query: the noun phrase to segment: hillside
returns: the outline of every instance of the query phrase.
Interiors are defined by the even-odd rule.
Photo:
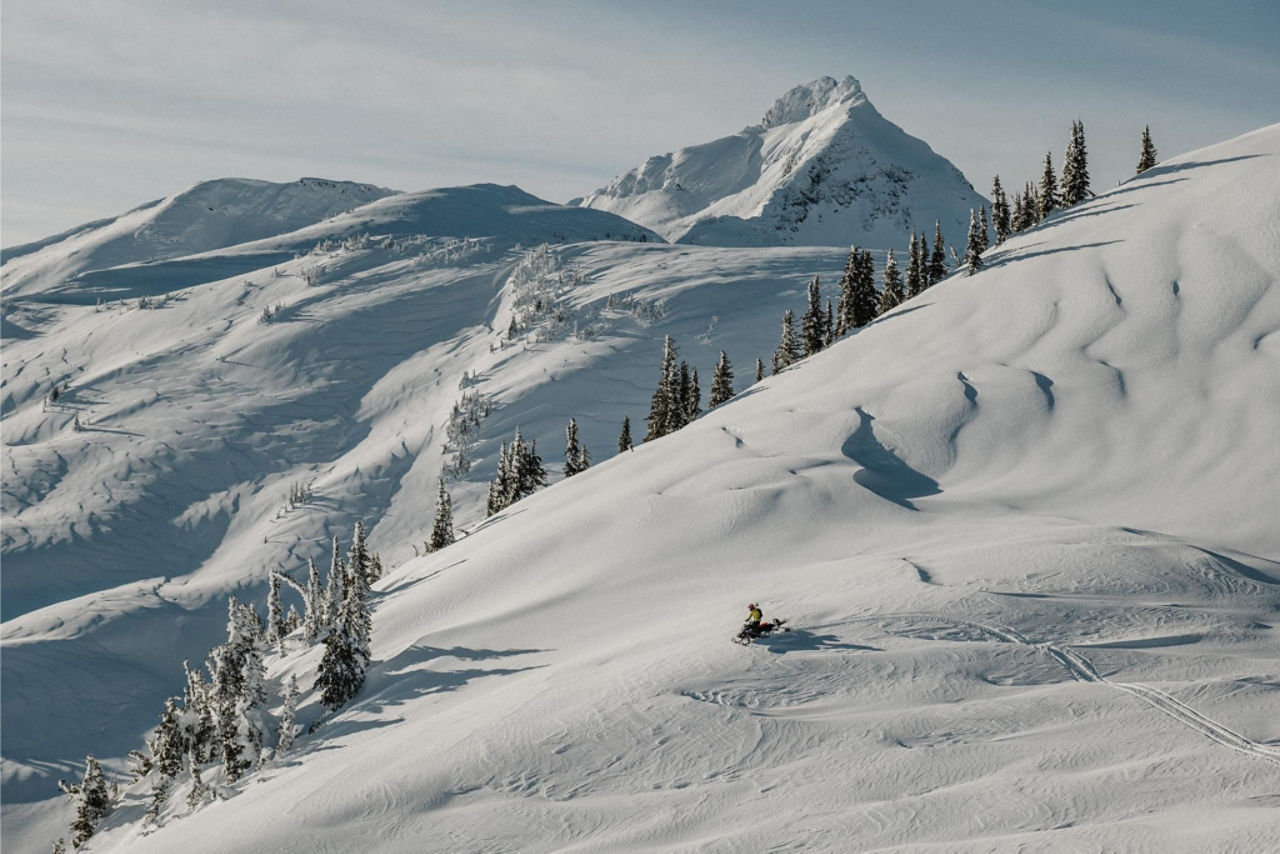
[[[842,245],[850,242],[882,248],[905,246],[907,234],[914,228],[930,233],[937,219],[948,241],[953,244],[966,234],[969,211],[985,203],[959,171],[927,145],[882,117],[852,76],[838,82],[826,76],[788,91],[766,112],[761,122],[730,136],[655,157],[577,202],[587,207],[608,210],[654,229],[673,242],[703,245]]]
[[[8,685],[26,681],[40,689],[6,696],[3,793],[6,804],[43,801],[86,752],[120,757],[154,721],[154,708],[173,691],[182,658],[200,659],[223,630],[227,594],[262,600],[272,568],[296,574],[362,518],[389,566],[413,557],[429,529],[437,474],[453,454],[445,448],[451,407],[469,392],[480,392],[492,408],[469,449],[475,467],[451,487],[461,524],[478,521],[499,445],[518,428],[539,441],[554,470],[568,417],[576,417],[596,461],[612,456],[624,414],[642,434],[665,334],[674,334],[686,358],[702,368],[705,388],[720,347],[729,349],[746,379],[756,355],[769,358],[783,309],[800,305],[806,281],[819,272],[830,285],[844,264],[843,249],[694,250],[664,245],[656,235],[604,212],[550,205],[513,188],[484,185],[397,195],[289,234],[153,264],[91,271],[33,294],[5,298],[3,556],[4,676]],[[290,489],[309,483],[313,499],[290,508]],[[543,250],[518,248],[553,238],[576,241]],[[524,330],[512,341],[506,335],[517,314]],[[124,286],[131,296],[96,303]],[[118,709],[104,722],[95,709]],[[68,389],[48,402],[52,385]]]
[[[1138,850],[1268,850],[1280,845],[1273,809],[1280,764],[1275,615],[1280,605],[1280,544],[1267,509],[1280,500],[1280,397],[1280,348],[1279,125],[1166,163],[992,250],[980,275],[950,279],[837,345],[681,430],[526,499],[440,554],[407,560],[378,585],[373,674],[355,703],[221,801],[139,838],[140,794],[122,808],[94,850],[678,850],[1063,847]],[[715,271],[735,252],[817,267],[804,250],[725,250],[604,244],[581,249],[584,265],[610,254],[619,288],[643,256],[657,269]],[[51,606],[6,623],[5,683],[55,669],[56,635],[76,633],[72,613]],[[432,366],[429,361],[383,366],[377,389],[350,393],[362,434],[410,437],[420,418],[390,409]],[[290,378],[306,377],[276,339],[221,331],[209,357]],[[747,650],[725,643],[749,600],[792,619],[797,631]],[[234,510],[252,534],[224,540],[223,567],[240,564],[268,514],[243,512],[243,489],[199,508],[210,519]],[[293,649],[271,663],[273,680],[295,672],[309,686],[318,651]],[[41,808],[9,839],[30,850],[55,813]],[[482,268],[460,288],[477,307],[494,292],[493,271]],[[263,443],[262,458],[227,462],[254,473],[283,443]],[[113,603],[102,596],[84,623],[111,622]],[[429,493],[435,465],[400,490]],[[369,456],[357,465],[363,474],[396,460]],[[357,353],[371,338],[346,323]],[[406,324],[440,314],[423,306]],[[360,276],[341,279],[354,300]],[[338,433],[297,428],[296,438]]]

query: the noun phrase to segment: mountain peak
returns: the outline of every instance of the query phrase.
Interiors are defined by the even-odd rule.
[[[766,130],[782,125],[802,121],[838,104],[854,102],[866,98],[861,86],[854,77],[847,75],[840,81],[828,76],[821,77],[809,83],[794,87],[777,100],[765,114],[760,124]]]
[[[577,202],[582,206],[611,211],[656,231],[669,241],[722,246],[775,245],[819,245],[904,246],[911,230],[931,227],[938,221],[948,242],[956,242],[966,233],[969,212],[986,202],[950,162],[882,116],[867,98],[858,80],[848,75],[842,81],[826,76],[791,89],[775,102],[760,121],[736,134],[652,158]]]

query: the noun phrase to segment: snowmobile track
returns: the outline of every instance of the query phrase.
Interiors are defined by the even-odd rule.
[[[1160,689],[1140,683],[1127,683],[1111,681],[1100,674],[1088,658],[1074,649],[1049,642],[1034,642],[1014,629],[1000,625],[927,614],[903,613],[860,618],[857,622],[880,622],[886,620],[911,620],[971,628],[999,641],[1028,646],[1041,650],[1056,660],[1078,681],[1100,683],[1138,698],[1174,720],[1224,746],[1245,754],[1280,764],[1280,752],[1257,743],[1198,712]]]

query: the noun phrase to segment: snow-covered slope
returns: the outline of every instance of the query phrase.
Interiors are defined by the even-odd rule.
[[[1280,845],[1274,791],[1280,772],[1275,615],[1280,606],[1280,546],[1270,510],[1280,499],[1280,308],[1280,125],[1174,160],[993,250],[978,277],[950,279],[855,335],[678,432],[532,496],[437,555],[406,560],[378,587],[372,676],[358,700],[221,800],[185,817],[179,796],[159,832],[138,836],[142,793],[128,795],[94,850],[731,850],[1000,849],[1271,850]],[[604,243],[561,250],[592,278],[567,290],[560,305],[598,333],[498,346],[515,303],[510,277],[522,263],[454,244],[400,261],[370,247],[305,258],[261,281],[209,283],[152,312],[25,306],[22,361],[6,362],[5,379],[54,365],[41,351],[121,367],[72,383],[103,429],[72,433],[25,391],[5,407],[26,441],[6,449],[6,485],[21,484],[32,548],[129,549],[123,527],[206,536],[210,554],[189,577],[137,579],[103,594],[28,612],[4,624],[6,793],[71,763],[72,719],[119,746],[123,728],[107,715],[66,717],[64,688],[145,660],[137,694],[178,689],[182,618],[215,633],[199,606],[277,561],[296,563],[358,503],[382,517],[374,543],[386,555],[426,525],[438,460],[425,451],[453,399],[454,377],[475,368],[478,387],[508,405],[486,420],[480,458],[515,424],[587,416],[586,443],[598,452],[616,433],[615,399],[632,407],[652,390],[626,341],[652,346],[663,325],[702,320],[698,364],[730,336],[751,337],[753,297],[798,301],[805,274],[840,265],[839,251],[731,249]],[[43,849],[66,813],[6,797],[6,848]],[[202,501],[180,493],[148,521],[128,521],[166,469],[185,467],[217,482]],[[725,643],[748,600],[794,620],[796,632],[746,650]],[[293,672],[309,686],[319,652],[292,647],[272,662],[273,686]],[[315,506],[283,512],[285,485],[314,476]],[[191,464],[205,441],[225,434],[236,441]],[[407,355],[390,342],[417,334],[425,348]],[[593,314],[585,310],[609,293],[633,295]],[[280,398],[278,405],[246,401],[249,387]],[[319,262],[325,277],[306,285],[300,271]],[[741,378],[752,354],[731,350]],[[255,315],[277,301],[283,307],[264,324]],[[450,333],[472,317],[475,338]],[[699,313],[722,305],[714,326]],[[111,474],[126,455],[129,477]]]
[[[172,688],[175,661],[201,657],[222,630],[226,594],[261,598],[270,568],[294,571],[360,518],[372,527],[374,545],[392,565],[412,557],[430,525],[436,476],[445,460],[446,423],[466,377],[495,409],[480,428],[471,475],[451,487],[461,521],[476,520],[499,443],[520,426],[554,465],[567,418],[576,415],[595,460],[610,455],[626,413],[640,436],[665,333],[672,333],[707,382],[720,347],[730,350],[745,377],[757,355],[768,359],[783,309],[800,305],[806,280],[820,272],[830,287],[844,262],[843,249],[695,250],[664,245],[656,235],[606,212],[550,205],[515,189],[489,185],[398,195],[287,235],[153,264],[98,271],[5,301],[3,591],[6,681],[41,687],[5,698],[5,801],[47,797],[70,760],[89,751],[115,756],[132,747]],[[547,239],[582,241],[612,236],[630,241],[579,242],[540,252],[510,248]],[[302,507],[287,507],[290,486],[310,482],[315,498]],[[120,708],[108,723],[97,719],[92,709],[108,703]],[[505,336],[517,313],[525,329],[514,342]],[[66,381],[71,389],[47,404],[49,389]],[[94,304],[127,288],[130,299]]]
[[[653,158],[579,201],[584,206],[611,211],[656,230],[669,240],[701,245],[868,245],[883,248],[905,246],[910,229],[931,230],[936,219],[952,244],[965,235],[969,212],[985,202],[951,163],[880,115],[852,76],[839,81],[824,77],[786,92],[766,113],[761,122],[730,136]]]
[[[172,196],[143,205],[117,217],[96,221],[43,240],[4,249],[3,286],[6,297],[40,291],[66,282],[87,271],[158,260],[217,249],[292,231],[394,193],[371,185],[306,177],[296,182],[282,184],[250,179],[222,179],[202,182]]]

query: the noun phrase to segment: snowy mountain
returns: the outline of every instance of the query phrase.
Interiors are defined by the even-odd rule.
[[[1270,850],[1280,845],[1274,814],[1280,740],[1275,698],[1280,545],[1267,509],[1280,500],[1280,397],[1258,391],[1280,387],[1280,179],[1269,164],[1280,151],[1278,125],[1166,163],[991,250],[979,276],[951,278],[798,367],[749,388],[750,363],[773,347],[781,308],[798,307],[811,274],[833,283],[843,249],[697,247],[610,240],[519,250],[495,228],[444,237],[357,216],[346,229],[195,256],[193,266],[308,246],[305,254],[246,274],[185,285],[139,305],[5,294],[4,790],[5,850],[45,850],[70,818],[49,788],[92,751],[117,768],[181,685],[180,658],[201,656],[221,633],[227,593],[261,599],[270,568],[294,573],[361,517],[392,572],[377,585],[373,670],[361,696],[286,753],[189,815],[178,791],[155,833],[140,833],[145,790],[132,788],[92,845],[98,851],[873,849],[890,847]],[[451,406],[470,391],[494,404],[469,452],[475,467],[452,487],[463,522],[476,520],[498,445],[519,425],[553,466],[568,416],[576,416],[599,464],[509,508],[439,554],[414,556],[429,523]],[[722,347],[733,357],[742,395],[675,434],[614,457],[619,417],[628,412],[639,436],[666,332],[704,375]],[[747,650],[727,643],[749,600],[793,621],[796,631]],[[290,674],[309,689],[320,653],[292,639],[268,663],[273,705]],[[298,720],[318,721],[318,698],[306,691]],[[292,484],[309,483],[314,496],[296,505],[285,500]],[[43,396],[66,376],[71,387],[50,404]]]
[[[288,232],[389,195],[394,191],[363,184],[305,177],[297,182],[281,184],[249,179],[225,179],[202,182],[172,196],[144,204],[124,214],[90,223],[44,240],[3,249],[5,296],[39,291],[70,280],[87,271],[172,258],[221,248]]]
[[[986,202],[951,163],[880,115],[852,76],[839,81],[824,77],[786,92],[765,114],[761,122],[731,136],[648,159],[645,163],[577,202],[587,207],[611,211],[656,230],[669,240],[689,244],[738,246],[794,244],[809,245],[868,245],[881,248],[904,246],[912,228],[931,232],[938,219],[949,243],[960,241],[966,233],[969,211]]]

